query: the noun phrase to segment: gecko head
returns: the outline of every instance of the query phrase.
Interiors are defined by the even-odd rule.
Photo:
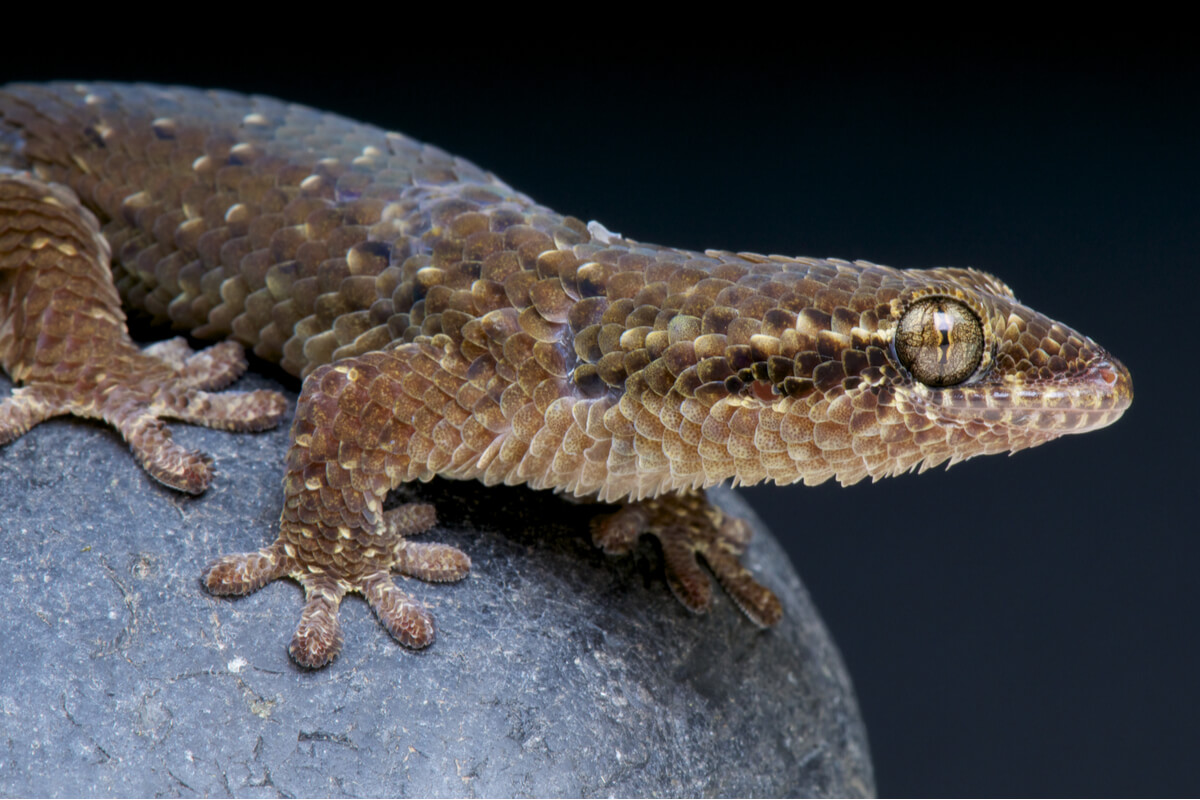
[[[807,308],[792,317],[770,312],[763,320],[795,320],[762,350],[778,353],[754,373],[761,380],[743,390],[744,395],[768,382],[774,401],[760,388],[757,395],[783,417],[778,427],[798,475],[781,469],[780,478],[816,483],[832,476],[844,484],[954,463],[979,455],[1014,452],[1069,434],[1097,430],[1118,420],[1132,400],[1132,382],[1126,367],[1091,339],[1021,304],[1001,280],[972,269],[897,270],[872,264],[839,262],[829,284],[850,286],[826,307]]]
[[[1017,451],[1068,434],[1092,431],[1116,422],[1132,402],[1132,381],[1125,366],[1090,338],[1018,302],[1009,287],[989,274],[969,269],[920,270],[921,285],[893,297],[875,335],[885,348],[892,367],[884,391],[923,450],[922,469],[948,459],[951,463],[980,454]],[[920,433],[934,429],[941,433]]]

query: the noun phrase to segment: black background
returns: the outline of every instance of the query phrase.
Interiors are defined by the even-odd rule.
[[[791,554],[845,656],[867,723],[881,795],[1195,795],[1200,731],[1197,559],[1197,307],[1200,302],[1200,69],[1170,48],[1111,42],[1065,52],[1048,47],[978,49],[893,39],[793,43],[769,55],[713,46],[705,60],[676,62],[672,41],[636,47],[613,35],[590,46],[493,46],[486,55],[445,31],[386,26],[342,38],[320,29],[268,52],[232,20],[223,35],[197,42],[138,35],[90,49],[63,42],[34,60],[8,50],[0,79],[97,78],[182,83],[272,94],[408,133],[475,161],[548,206],[644,241],[687,247],[868,259],[895,266],[976,266],[1003,277],[1023,301],[1095,338],[1130,366],[1134,378],[1135,404],[1115,427],[1018,454],[850,488],[758,487],[746,493]]]

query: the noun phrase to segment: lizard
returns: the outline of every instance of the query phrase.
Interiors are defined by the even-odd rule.
[[[593,521],[592,539],[608,553],[627,553],[643,533],[659,538],[669,588],[688,609],[702,613],[712,602],[710,572],[753,623],[771,627],[783,614],[779,600],[740,563],[750,528],[707,503],[703,490],[716,484],[858,482],[1024,448],[1112,424],[1133,401],[1127,367],[1090,338],[1022,304],[1002,280],[972,268],[896,269],[868,262],[680,249],[642,243],[544,207],[468,161],[394,132],[271,98],[150,85],[55,83],[0,88],[0,364],[19,386],[0,406],[0,445],[53,416],[71,414],[110,422],[151,477],[182,492],[201,494],[213,479],[212,459],[174,444],[164,418],[243,432],[273,427],[287,415],[277,392],[218,392],[248,367],[243,347],[302,380],[283,477],[285,498],[276,541],[256,552],[220,556],[202,572],[212,594],[246,594],[284,576],[302,584],[306,600],[288,652],[304,668],[327,665],[343,647],[337,613],[346,593],[361,593],[394,639],[416,649],[435,637],[433,615],[391,575],[450,582],[468,575],[471,559],[458,548],[413,539],[436,524],[436,509],[420,502],[385,510],[387,492],[405,482],[445,478],[520,485],[621,506]],[[130,339],[124,311],[217,344],[197,352],[181,337],[140,348]]]

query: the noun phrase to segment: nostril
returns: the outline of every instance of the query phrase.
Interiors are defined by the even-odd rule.
[[[1123,409],[1129,406],[1132,400],[1132,380],[1128,370],[1119,360],[1109,357],[1102,361],[1093,368],[1093,374],[1102,384],[1102,388],[1098,383],[1098,387],[1116,401],[1114,407]]]

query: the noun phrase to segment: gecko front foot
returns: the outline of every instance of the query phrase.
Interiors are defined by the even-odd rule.
[[[284,520],[277,541],[260,551],[221,557],[208,566],[203,575],[204,586],[215,595],[241,595],[251,593],[273,580],[287,576],[297,580],[305,590],[306,600],[299,624],[287,651],[300,666],[318,668],[335,659],[343,642],[338,613],[341,600],[348,593],[357,592],[365,598],[385,628],[400,643],[417,650],[430,645],[436,636],[432,614],[417,600],[394,583],[392,573],[432,582],[450,582],[465,578],[471,568],[468,555],[449,545],[409,541],[407,537],[427,530],[437,522],[433,505],[412,503],[386,512],[376,531]]]
[[[756,581],[739,560],[753,534],[745,521],[728,515],[711,504],[702,492],[680,492],[629,504],[615,513],[598,517],[592,521],[593,542],[611,555],[629,553],[642,534],[651,534],[660,539],[668,584],[679,601],[691,611],[703,614],[711,605],[711,581],[698,564],[701,557],[725,590],[750,620],[764,628],[776,624],[782,616],[782,606],[772,591]]]

